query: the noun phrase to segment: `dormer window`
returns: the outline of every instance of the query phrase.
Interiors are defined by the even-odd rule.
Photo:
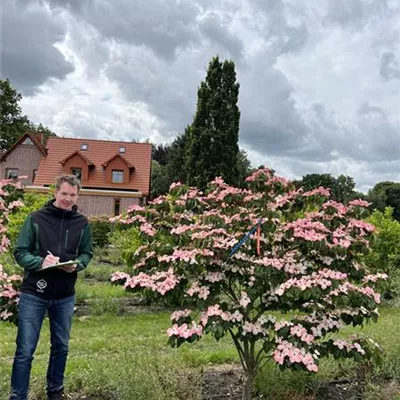
[[[80,149],[84,151],[87,151],[88,149],[88,144],[82,143]]]
[[[112,170],[112,183],[123,183],[123,171],[121,170]]]
[[[82,168],[78,168],[72,167],[71,170],[71,174],[75,176],[78,180],[82,181]]]
[[[125,153],[126,149],[125,147],[120,147],[119,150],[120,153]]]

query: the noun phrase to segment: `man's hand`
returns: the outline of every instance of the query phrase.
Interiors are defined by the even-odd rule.
[[[71,265],[61,266],[57,268],[60,269],[68,273],[71,273],[75,271],[77,267],[77,264],[73,264]]]
[[[50,254],[48,255],[47,255],[42,264],[42,269],[48,268],[47,267],[58,263],[60,259],[60,258]]]

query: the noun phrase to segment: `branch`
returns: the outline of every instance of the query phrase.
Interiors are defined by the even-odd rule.
[[[246,367],[244,350],[242,348],[240,343],[233,332],[231,328],[229,328],[229,331],[233,340],[238,351],[241,363],[243,368],[246,373],[247,371],[247,367]]]

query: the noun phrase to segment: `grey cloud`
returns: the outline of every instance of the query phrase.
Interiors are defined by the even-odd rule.
[[[297,13],[296,18],[302,22],[296,25],[289,24],[287,16],[288,10],[285,3],[281,0],[248,0],[253,15],[246,22],[265,39],[268,44],[276,49],[277,54],[300,51],[307,41],[309,36],[309,32],[306,23],[303,19],[303,15]]]
[[[243,46],[243,42],[229,31],[226,26],[223,26],[220,16],[214,13],[208,14],[200,24],[200,31],[212,41],[219,44],[228,51],[235,60],[239,60],[242,56]]]
[[[330,0],[325,18],[325,22],[328,24],[337,24],[344,28],[350,28],[360,30],[364,28],[371,19],[380,19],[384,14],[388,12],[389,8],[387,0],[381,0],[377,1],[373,0]]]
[[[396,57],[395,53],[391,52],[384,52],[381,57],[380,62],[380,70],[379,68],[380,75],[384,81],[388,81],[392,79],[399,79],[400,81],[400,67],[399,63],[396,59]]]
[[[270,155],[300,154],[300,151],[307,153],[313,145],[307,139],[307,127],[295,107],[295,103],[292,98],[293,88],[283,73],[274,67],[276,59],[271,52],[263,51],[247,62],[253,67],[247,70],[240,82],[241,83],[240,102],[239,106],[242,112],[241,131],[240,135],[242,143],[253,150]]]
[[[259,120],[244,118],[241,124],[241,142],[249,148],[253,150],[262,152],[264,154],[276,156],[280,156],[292,154],[299,154],[300,150],[306,151],[303,133],[300,128],[297,129],[288,125],[277,125],[271,121],[259,119]]]
[[[89,7],[93,6],[93,0],[49,0],[49,3],[51,7],[60,7],[71,10],[71,11],[80,13],[82,12]]]
[[[400,126],[389,120],[385,112],[381,107],[371,106],[367,103],[362,106],[357,119],[359,131],[359,142],[361,146],[359,156],[366,160],[370,159],[376,161],[389,161],[400,160]]]
[[[168,134],[182,132],[186,125],[191,123],[193,114],[195,110],[196,94],[196,87],[204,77],[199,74],[199,70],[187,65],[199,65],[199,60],[193,58],[190,53],[185,54],[188,59],[184,57],[175,63],[159,60],[150,50],[142,48],[133,49],[122,46],[119,51],[113,54],[105,70],[106,76],[112,81],[116,82],[128,100],[146,104],[151,112],[163,126],[164,132],[167,140]]]
[[[70,10],[85,21],[95,27],[105,39],[113,41],[148,46],[158,55],[169,60],[173,59],[177,49],[186,47],[199,41],[196,24],[196,17],[200,11],[199,7],[191,2],[181,2],[177,0],[171,0],[167,2],[160,0],[147,0],[133,3],[129,0],[109,1],[105,0],[101,2],[89,1],[83,6],[76,6],[77,2],[70,0],[66,2],[59,0],[50,0],[50,4],[53,8],[62,7]]]
[[[48,12],[44,8],[39,8],[36,2],[23,5],[19,2],[7,0],[3,3],[2,28],[2,72],[3,78],[9,78],[14,86],[26,95],[33,95],[39,86],[51,78],[63,79],[66,75],[74,70],[74,66],[64,58],[63,54],[53,45],[56,43],[62,41],[65,35],[65,25],[59,17]]]
[[[241,140],[244,145],[253,150],[274,157],[290,158],[300,163],[327,163],[332,163],[343,158],[359,162],[365,162],[369,164],[376,164],[383,163],[394,166],[396,162],[400,163],[400,127],[394,122],[389,120],[384,109],[365,103],[361,105],[352,123],[339,121],[334,113],[329,112],[322,103],[313,103],[303,119],[299,114],[289,98],[282,97],[273,97],[277,103],[277,109],[266,106],[270,113],[249,116],[242,112],[244,117],[241,127]]]
[[[381,107],[373,106],[367,102],[364,102],[357,111],[357,115],[360,117],[367,116],[376,116],[379,118],[385,118],[386,120],[386,114],[382,108]]]
[[[316,117],[308,122],[308,127],[312,137],[316,138],[321,145],[321,150],[325,154],[324,159],[329,160],[335,158],[343,157],[358,161],[372,162],[389,161],[400,159],[400,127],[390,120],[383,108],[364,103],[359,108],[354,118],[351,123],[338,120],[335,115],[328,112],[325,107],[319,104],[313,105],[312,110]],[[333,153],[337,157],[330,157]]]

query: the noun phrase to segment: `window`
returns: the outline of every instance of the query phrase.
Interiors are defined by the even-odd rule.
[[[84,151],[88,150],[88,144],[86,144],[82,143],[80,149]]]
[[[9,168],[7,169],[6,170],[6,179],[17,179],[19,175],[19,170],[16,168]]]
[[[71,168],[71,174],[76,176],[81,182],[82,179],[82,168]]]
[[[36,169],[33,170],[32,182],[35,180],[37,173],[38,170]]]
[[[123,183],[123,171],[121,170],[112,170],[112,182],[115,183]]]
[[[116,216],[120,214],[120,199],[114,199],[114,216]]]
[[[119,150],[120,153],[125,153],[126,149],[125,147],[120,147]]]
[[[22,144],[27,145],[34,145],[33,140],[32,142],[31,138],[27,137],[29,138],[26,138]]]

